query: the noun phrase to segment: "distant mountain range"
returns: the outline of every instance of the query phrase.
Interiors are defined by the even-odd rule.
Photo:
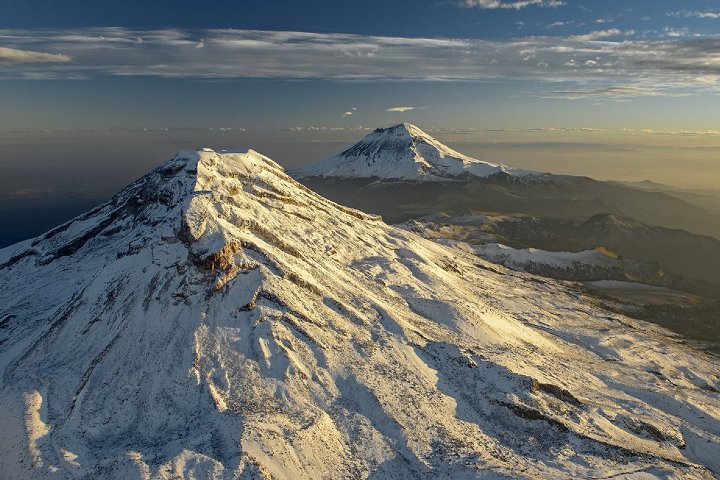
[[[596,296],[603,306],[633,317],[659,324],[700,342],[703,348],[720,353],[720,241],[712,237],[696,235],[680,230],[648,226],[634,220],[607,214],[597,215],[583,222],[544,219],[525,215],[490,214],[468,212],[460,215],[437,214],[403,222],[399,226],[446,245],[474,253],[484,259],[512,269],[555,279],[582,282],[587,291]]]
[[[616,183],[638,189],[654,192],[665,193],[680,199],[691,205],[695,206],[714,214],[720,214],[720,190],[716,189],[690,189],[678,188],[646,180],[639,182],[633,182],[611,181],[611,183]]]
[[[599,214],[585,221],[574,221],[546,219],[525,215],[488,214],[480,212],[467,212],[454,216],[443,214],[432,215],[405,222],[401,225],[428,238],[462,241],[474,246],[481,257],[512,268],[561,279],[582,281],[605,280],[629,280],[687,291],[713,298],[720,298],[720,241],[712,237],[691,234],[686,231],[646,225],[631,219],[609,214]]]
[[[651,225],[682,229],[698,234],[710,235],[720,238],[720,215],[664,191],[656,191],[614,182],[602,182],[590,178],[534,172],[480,161],[461,154],[444,145],[413,125],[401,124],[388,128],[375,130],[355,145],[336,156],[304,167],[293,169],[288,172],[310,188],[339,203],[381,215],[391,224],[442,212],[457,214],[467,211],[522,213],[550,219],[583,221],[597,214],[612,214],[633,219]]]

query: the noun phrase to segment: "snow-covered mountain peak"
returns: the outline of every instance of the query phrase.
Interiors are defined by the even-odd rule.
[[[179,249],[177,255],[186,255],[194,263],[212,269],[227,263],[249,232],[255,232],[270,228],[274,223],[268,217],[285,218],[289,211],[313,210],[319,205],[334,204],[308,190],[286,175],[282,167],[267,157],[252,150],[245,152],[218,152],[204,148],[196,151],[182,152],[122,190],[108,202],[79,217],[36,238],[0,250],[0,267],[16,268],[16,264],[30,263],[39,266],[62,263],[83,257],[88,251],[105,253],[120,258],[136,251],[140,246],[179,241],[188,248],[185,254]],[[377,217],[336,206],[337,212],[349,212],[351,218],[373,219]],[[284,227],[276,225],[278,233]],[[167,261],[177,261],[175,256]]]
[[[253,151],[234,153],[203,150],[182,153],[127,187],[107,203],[35,239],[0,250],[0,432],[0,471],[8,478],[561,478],[585,478],[639,473],[648,478],[712,478],[720,469],[716,446],[720,440],[717,363],[667,337],[666,331],[598,309],[576,292],[554,282],[516,275],[460,249],[443,246],[387,225],[377,217],[337,205],[295,182],[273,161]]]
[[[385,128],[378,128],[373,131],[382,135],[404,137],[410,139],[417,138],[432,139],[432,137],[415,125],[408,123],[401,123]]]
[[[173,169],[172,165],[181,165],[183,161],[190,169],[186,172],[196,177],[196,183],[194,190],[198,191],[203,190],[206,182],[212,183],[212,179],[225,178],[241,178],[247,181],[256,181],[255,177],[268,179],[269,177],[276,176],[286,178],[286,175],[282,167],[269,158],[251,149],[244,152],[229,152],[225,151],[217,152],[209,148],[205,147],[195,151],[180,152],[175,157],[159,168],[161,170]]]
[[[498,175],[508,175],[521,177],[538,176],[537,173],[482,161],[467,156],[454,150],[440,142],[416,126],[408,123],[404,123],[385,128],[378,128],[370,133],[358,143],[339,154],[317,163],[291,170],[290,174],[297,178],[317,177],[328,178],[372,178],[407,181],[444,181],[465,180],[475,178],[485,178]]]

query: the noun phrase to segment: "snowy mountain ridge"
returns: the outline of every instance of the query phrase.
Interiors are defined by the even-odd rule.
[[[324,178],[373,178],[389,180],[416,181],[443,181],[464,180],[502,175],[517,177],[542,177],[539,173],[486,162],[469,157],[454,150],[438,141],[414,125],[407,123],[403,123],[386,128],[377,128],[356,144],[339,154],[322,161],[294,169],[289,172],[295,178],[319,177]]]
[[[606,475],[634,478],[713,478],[720,470],[716,447],[720,441],[720,381],[715,360],[683,344],[663,329],[603,311],[558,283],[514,272],[383,223],[380,218],[337,205],[295,182],[273,161],[257,153],[221,153],[206,150],[179,154],[95,209],[32,240],[0,250],[0,430],[0,471],[12,478],[583,478]]]

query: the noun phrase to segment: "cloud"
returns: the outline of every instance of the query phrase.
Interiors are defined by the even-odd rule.
[[[601,40],[622,35],[623,33],[622,31],[616,28],[610,29],[590,32],[586,34],[570,36],[569,39],[573,41],[584,42]]]
[[[385,110],[388,112],[403,112],[410,111],[415,109],[415,107],[407,106],[399,106],[395,107],[391,107]]]
[[[664,34],[668,37],[673,37],[675,38],[680,37],[684,37],[689,35],[689,30],[686,26],[678,29],[666,26],[663,29]]]
[[[349,127],[345,126],[327,126],[305,125],[300,125],[296,126],[287,128],[281,127],[277,128],[280,130],[286,130],[292,132],[322,132],[347,131],[370,131],[374,129],[374,128],[362,126],[363,125]]]
[[[604,132],[607,130],[602,128],[582,127],[545,127],[543,128],[539,128],[531,129],[528,131],[547,132]]]
[[[665,130],[643,129],[630,129],[626,128],[621,131],[626,134],[637,135],[652,135],[675,136],[709,137],[720,137],[720,130]]]
[[[342,117],[345,118],[351,116],[357,111],[357,107],[352,107],[351,109],[343,113]]]
[[[697,137],[720,137],[720,130],[715,129],[699,130],[659,130],[647,128],[618,128],[614,129],[591,127],[556,127],[506,128],[442,128],[429,126],[422,129],[431,134],[465,135],[488,133],[494,134],[501,133],[517,133],[521,134],[530,133],[576,133],[599,134],[605,133],[637,136],[644,135]],[[184,126],[180,127],[98,128],[56,129],[34,128],[24,128],[5,132],[12,134],[86,134],[92,132],[116,132],[173,133],[214,131],[219,132],[245,132],[249,130],[243,127],[216,127]],[[299,125],[290,127],[278,126],[265,131],[314,132],[343,131],[354,132],[371,131],[375,129],[376,125],[370,126],[356,125],[352,126],[342,125]],[[494,141],[492,145],[503,143]],[[708,148],[718,149],[717,145]]]
[[[720,19],[720,12],[712,11],[693,11],[683,10],[681,11],[676,11],[668,12],[666,16],[673,17],[682,17],[687,18],[694,17],[704,19]]]
[[[553,94],[570,99],[577,99],[591,97],[597,97],[601,96],[618,98],[631,97],[656,96],[663,95],[659,91],[649,87],[629,86],[615,86],[603,88],[584,90],[562,90],[552,91]]]
[[[425,130],[429,132],[462,134],[477,133],[537,133],[560,132],[606,132],[608,129],[588,127],[539,127],[535,128],[518,128],[520,129],[508,128],[480,129],[469,129],[465,128],[461,129],[435,129],[431,128]]]
[[[576,22],[572,20],[568,21],[559,21],[551,23],[545,26],[549,29],[561,27],[572,25]]]
[[[48,53],[4,47],[0,47],[0,64],[38,63],[66,63],[72,61],[71,57],[63,54],[58,54]]]
[[[668,37],[669,31],[664,36],[649,39],[633,38],[619,29],[600,30],[572,36],[544,35],[489,40],[446,38],[412,38],[347,34],[220,29],[186,30],[176,29],[138,30],[115,27],[51,30],[0,30],[0,40],[14,48],[1,50],[0,79],[91,78],[95,76],[139,76],[212,80],[256,78],[303,79],[328,79],[338,81],[495,81],[507,79],[531,82],[540,90],[574,92],[571,96],[605,96],[628,99],[633,96],[690,94],[703,92],[720,93],[720,53],[720,35]],[[590,95],[581,92],[597,92]]]
[[[697,77],[693,80],[698,83],[712,85],[720,83],[720,76],[706,75],[702,75]]]
[[[469,8],[492,9],[514,9],[518,10],[530,6],[555,8],[567,4],[563,1],[557,0],[521,0],[513,1],[491,0],[463,0],[460,5]]]

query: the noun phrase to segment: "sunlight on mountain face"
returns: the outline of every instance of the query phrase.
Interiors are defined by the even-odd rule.
[[[163,476],[177,470],[187,475],[252,473],[266,477],[383,476],[397,477],[479,475],[490,472],[511,476],[521,467],[527,476],[555,476],[570,472],[581,477],[649,469],[657,475],[709,478],[718,468],[712,446],[719,440],[717,429],[706,420],[720,415],[716,392],[720,384],[714,361],[654,328],[600,309],[587,297],[551,280],[536,281],[483,261],[461,249],[446,247],[384,224],[379,218],[336,205],[295,183],[276,163],[254,152],[219,154],[209,150],[181,154],[123,190],[112,201],[38,238],[1,251],[4,386],[2,402],[10,412],[26,412],[29,454],[6,440],[6,466],[15,470],[32,465],[39,473],[70,472],[93,475],[108,467],[124,476]]]
[[[720,93],[720,8],[711,0],[680,6],[673,0],[508,0],[233,1],[120,2],[28,0],[4,4],[0,21],[0,474],[2,479],[389,479],[715,479],[720,475],[720,118],[714,106]]]

